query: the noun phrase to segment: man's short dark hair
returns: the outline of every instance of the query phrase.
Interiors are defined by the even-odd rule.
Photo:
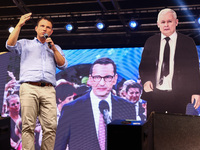
[[[126,88],[126,92],[129,92],[127,91],[131,88],[138,88],[141,94],[142,90],[142,86],[138,83],[131,83],[133,84],[129,84]]]
[[[38,19],[37,22],[36,26],[38,26],[39,22],[44,19],[45,20],[49,21],[50,23],[51,21],[52,27],[53,29],[53,20],[50,18],[46,17],[42,17]]]
[[[92,74],[94,65],[99,64],[103,65],[112,64],[113,65],[114,73],[115,75],[116,73],[116,65],[113,60],[109,59],[111,58],[104,57],[103,58],[97,59],[92,65],[90,69],[90,74]]]
[[[60,103],[58,99],[61,99],[59,100],[64,101],[67,97],[72,96],[75,92],[76,88],[75,90],[74,86],[67,83],[63,83],[59,84],[55,89],[56,89],[56,101],[58,105]]]

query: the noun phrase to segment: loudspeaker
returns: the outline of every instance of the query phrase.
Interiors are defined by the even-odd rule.
[[[11,149],[10,142],[10,119],[9,117],[3,118],[0,117],[0,144],[1,142],[0,146],[0,150],[9,150]]]
[[[164,114],[152,112],[148,120],[143,126],[143,132],[144,136],[143,146],[142,146],[144,150],[200,150],[200,117],[198,116],[193,116],[177,114]]]
[[[142,143],[143,139],[142,128],[143,122],[130,120],[115,120],[108,124],[107,127],[107,150],[118,150],[116,149],[124,150],[128,150],[132,149],[137,150],[141,150],[142,148]]]

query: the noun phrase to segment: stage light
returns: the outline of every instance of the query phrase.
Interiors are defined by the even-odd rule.
[[[98,30],[102,30],[105,26],[106,25],[102,22],[98,22],[96,25],[96,27]]]
[[[95,26],[98,31],[102,31],[103,30],[107,28],[105,27],[107,27],[105,22],[101,20],[97,20],[96,24],[95,25]]]
[[[11,25],[8,29],[9,33],[13,33],[12,32],[14,29],[13,25],[12,27]]]
[[[128,24],[128,25],[130,29],[134,29],[138,27],[138,22],[132,19],[131,19]]]
[[[71,33],[74,28],[73,24],[69,23],[65,25],[65,27],[66,31],[70,33],[70,31]]]
[[[198,17],[197,20],[196,20],[198,25],[200,25],[200,17]]]

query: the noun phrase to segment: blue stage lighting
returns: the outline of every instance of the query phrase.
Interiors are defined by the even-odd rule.
[[[74,29],[73,25],[69,23],[69,24],[66,25],[65,28],[67,31],[68,32],[70,32]]]
[[[12,27],[11,25],[8,29],[9,33],[13,33],[12,32],[14,29],[13,25]]]
[[[134,20],[130,20],[128,24],[131,29],[135,29],[138,25],[138,23]]]
[[[95,25],[97,30],[100,31],[102,31],[105,27],[105,23],[101,22],[103,21],[98,21]]]
[[[200,17],[198,17],[197,20],[198,25],[200,25]]]

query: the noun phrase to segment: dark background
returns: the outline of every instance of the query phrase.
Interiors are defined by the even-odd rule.
[[[42,16],[46,16],[51,17],[55,24],[52,39],[64,49],[93,48],[123,47],[143,47],[147,38],[154,34],[160,32],[156,25],[157,15],[160,10],[166,7],[172,8],[177,12],[179,20],[179,25],[177,29],[180,32],[192,37],[195,41],[196,45],[200,45],[199,34],[199,27],[196,25],[195,20],[199,15],[200,7],[200,0],[137,0],[139,1],[131,0],[55,0],[2,0],[0,3],[0,51],[6,51],[5,46],[6,39],[8,38],[9,34],[7,30],[10,25],[16,25],[21,15],[28,12],[33,12],[33,17],[22,29],[19,38],[25,38],[32,39],[36,35],[34,29],[35,24],[37,19]],[[106,31],[98,32],[94,26],[98,18],[104,19],[109,25]],[[71,22],[76,24],[78,29],[72,33],[67,33],[64,27],[67,22]],[[141,24],[136,30],[130,30],[127,24],[131,18],[135,19]]]

